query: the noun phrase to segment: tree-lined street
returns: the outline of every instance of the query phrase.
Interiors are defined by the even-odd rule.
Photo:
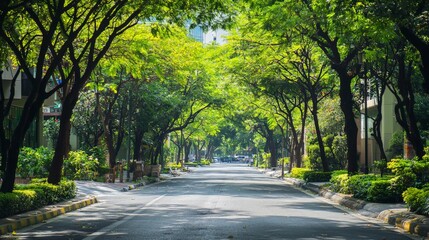
[[[241,164],[215,164],[209,167],[198,168],[189,174],[127,192],[122,192],[93,183],[79,182],[82,191],[96,192],[100,203],[82,209],[51,220],[46,223],[18,231],[16,238],[21,239],[164,239],[409,239],[407,235],[400,233],[385,225],[376,223],[342,210],[325,202],[322,198],[309,195],[279,180],[270,178],[254,169]]]

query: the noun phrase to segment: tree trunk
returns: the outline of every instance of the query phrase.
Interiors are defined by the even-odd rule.
[[[189,162],[189,153],[190,155],[191,145],[192,145],[191,142],[187,141],[185,141],[184,144],[184,161],[185,163]]]
[[[62,103],[62,110],[60,123],[60,127],[58,137],[54,155],[51,165],[48,178],[48,182],[52,184],[57,184],[61,181],[63,164],[65,158],[67,157],[70,150],[70,142],[71,120],[73,110],[77,102],[79,96],[80,84],[75,84],[77,88],[73,88],[69,94],[65,97]]]
[[[399,28],[402,34],[419,52],[421,59],[421,61],[420,70],[424,79],[423,84],[423,88],[425,92],[429,94],[429,44],[427,43],[421,38],[411,29],[404,26],[400,26]]]
[[[12,138],[12,143],[9,149],[8,153],[8,157],[3,181],[1,187],[0,192],[6,193],[8,192],[12,192],[14,188],[15,179],[18,160],[19,153],[21,146],[20,148],[20,143],[22,140],[21,141],[17,138],[13,139]],[[23,140],[23,135],[22,138]]]
[[[388,160],[386,154],[383,144],[382,136],[381,133],[382,113],[383,97],[385,92],[386,86],[386,84],[382,83],[379,93],[377,89],[377,101],[378,102],[377,107],[377,115],[373,123],[373,131],[372,135],[378,146],[380,151],[380,156],[382,161],[386,161]],[[378,90],[379,88],[377,84],[377,88]]]
[[[62,118],[60,122],[59,137],[58,137],[54,155],[51,165],[48,178],[48,182],[52,184],[57,184],[61,181],[63,165],[64,160],[67,156],[70,150],[70,135],[71,125],[70,118],[65,117],[64,119]]]
[[[340,78],[340,97],[341,101],[340,103],[341,109],[345,117],[345,132],[347,137],[347,141],[348,151],[347,150],[348,170],[349,174],[356,174],[359,170],[358,164],[357,145],[358,128],[355,121],[355,115],[353,111],[354,107],[353,96],[351,89],[351,77],[347,75],[347,70],[343,68],[339,69],[336,69],[338,74]]]
[[[294,155],[295,159],[296,167],[301,168],[302,166],[302,154],[301,150],[302,148],[301,143],[300,145],[298,141],[294,141],[293,148],[294,146]]]
[[[323,170],[323,172],[329,172],[329,165],[326,155],[324,147],[323,138],[322,138],[319,124],[318,113],[318,106],[317,99],[313,99],[313,107],[312,114],[313,116],[316,133],[318,143],[319,147],[320,154]]]
[[[268,125],[267,127],[267,137],[268,149],[270,153],[270,167],[277,167],[277,150],[276,143],[274,137],[274,131],[268,128]]]
[[[11,143],[8,149],[7,153],[7,157],[5,170],[4,177],[0,191],[4,193],[13,191],[15,181],[16,171],[18,160],[19,153],[26,133],[32,122],[36,117],[43,103],[44,99],[42,99],[38,95],[32,103],[26,102],[26,103],[23,109],[22,115],[18,124],[14,131],[11,139]]]
[[[135,137],[133,147],[134,147],[133,152],[133,156],[134,160],[139,161],[141,161],[141,150],[143,138],[143,133],[140,129],[136,129],[135,133]]]

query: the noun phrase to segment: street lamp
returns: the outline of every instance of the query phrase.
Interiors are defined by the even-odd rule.
[[[368,114],[367,97],[368,99],[367,92],[368,86],[367,71],[367,67],[365,63],[364,57],[365,57],[363,52],[362,52],[358,54],[358,59],[359,63],[363,68],[362,72],[360,69],[359,73],[360,71],[359,77],[363,79],[364,83],[363,90],[364,113],[364,145],[365,149],[364,154],[365,165],[364,169],[364,173],[367,174],[369,173],[368,152],[368,120],[367,118]]]

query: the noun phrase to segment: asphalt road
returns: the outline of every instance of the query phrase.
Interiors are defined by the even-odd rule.
[[[105,186],[92,183],[79,183],[82,192],[93,192],[101,202],[37,225],[19,231],[13,238],[20,239],[173,239],[390,239],[410,239],[407,234],[403,234],[389,226],[348,212],[328,203],[321,198],[304,193],[283,182],[268,177],[249,167],[231,164],[218,164],[208,167],[197,168],[190,174],[127,192],[121,192]]]

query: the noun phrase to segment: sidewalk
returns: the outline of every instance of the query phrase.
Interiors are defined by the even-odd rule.
[[[284,182],[312,192],[330,200],[331,201],[348,208],[364,216],[375,218],[380,220],[393,226],[395,226],[409,233],[418,235],[425,238],[429,238],[429,218],[421,215],[418,215],[408,211],[405,204],[374,203],[372,203],[353,198],[352,196],[333,192],[323,187],[327,183],[307,183],[303,180],[291,178],[285,178]],[[281,174],[280,170],[258,170],[265,174],[276,178],[280,178]]]
[[[76,198],[53,205],[48,206],[35,210],[12,216],[6,218],[0,219],[0,236],[8,233],[12,233],[16,230],[33,225],[45,222],[45,221],[66,213],[72,211],[94,204],[98,202],[97,198],[89,193],[83,193],[78,191]],[[103,187],[108,187],[119,192],[127,191],[150,184],[143,181],[138,183],[126,182],[121,183],[119,182],[110,183],[85,182],[85,184],[96,185]],[[173,177],[169,174],[161,174],[160,179],[167,180]]]

